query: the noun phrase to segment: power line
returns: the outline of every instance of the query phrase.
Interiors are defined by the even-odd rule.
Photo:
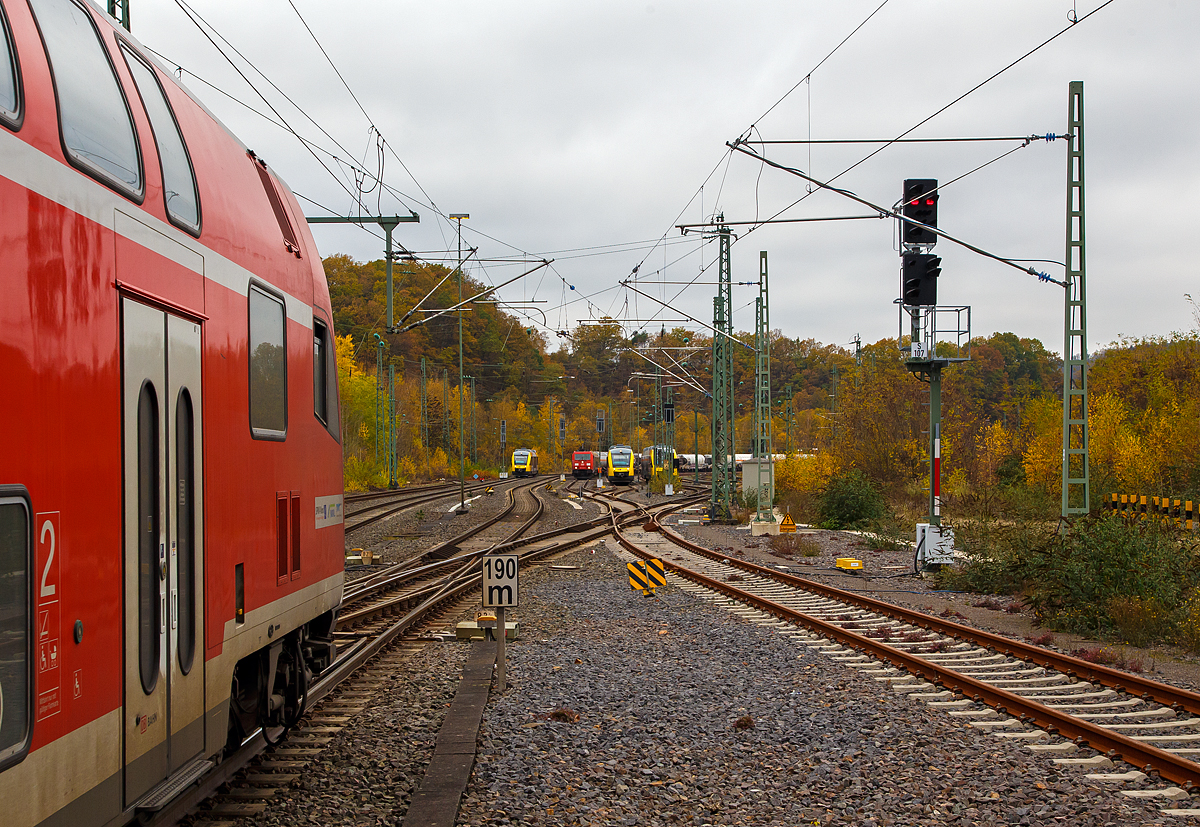
[[[750,130],[754,129],[756,124],[764,118],[777,107],[801,85],[807,82],[811,82],[811,76],[876,15],[890,0],[883,0],[878,7],[865,18],[848,34],[799,81],[792,87],[778,100],[767,109],[763,114],[759,116],[743,134],[749,134]]]
[[[373,120],[367,112],[336,66],[327,52],[292,0],[288,0],[289,4],[302,24],[308,32],[319,49],[360,110],[366,118],[371,127],[375,127]]]
[[[299,138],[297,131],[288,123],[286,118],[279,112],[236,64],[214,40],[205,27],[210,25],[199,14],[194,12],[183,0],[175,0],[176,4],[225,59],[234,70],[266,104],[289,132]],[[302,145],[311,153],[316,161],[346,190],[347,194],[354,198],[356,197],[322,160],[312,148],[305,142],[301,141]],[[266,79],[264,75],[234,47],[213,28],[214,33],[234,51],[248,65]],[[345,151],[326,131],[325,135],[333,141],[337,145]],[[276,90],[283,94],[268,78],[267,80]],[[284,95],[288,102],[295,106],[291,100]],[[324,132],[318,124],[318,129]]]

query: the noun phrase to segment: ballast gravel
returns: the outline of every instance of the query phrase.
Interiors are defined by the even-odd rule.
[[[521,624],[521,639],[508,648],[509,689],[502,697],[494,691],[485,714],[475,771],[459,812],[458,825],[878,825],[1142,825],[1187,823],[1159,811],[1169,804],[1126,799],[1110,785],[1085,779],[1083,770],[1067,769],[937,711],[772,630],[669,587],[650,599],[630,590],[623,563],[602,548],[555,561],[579,565],[578,571],[538,568],[522,575],[520,608],[511,612]]]

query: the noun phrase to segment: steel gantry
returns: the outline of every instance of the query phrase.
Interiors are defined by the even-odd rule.
[[[328,216],[306,217],[306,222],[310,224],[377,224],[385,231],[386,312],[387,320],[387,332],[396,333],[393,310],[393,262],[397,256],[393,250],[393,232],[400,223],[419,223],[420,219],[417,213],[410,211],[410,216],[360,216],[356,217]]]
[[[1090,497],[1088,402],[1085,283],[1084,136],[1083,81],[1069,83],[1067,177],[1066,243],[1066,272],[1063,367],[1062,494],[1062,518],[1088,513]]]
[[[714,300],[714,333],[712,343],[712,369],[713,381],[712,404],[712,482],[710,506],[710,517],[715,521],[729,520],[731,516],[732,495],[735,485],[735,469],[732,440],[733,410],[731,258],[730,248],[731,233],[722,216],[717,216],[719,245],[718,293]]]
[[[773,427],[771,410],[770,360],[768,285],[768,253],[760,250],[760,266],[759,295],[756,301],[756,329],[755,346],[756,356],[753,454],[757,459],[757,521],[773,523]]]

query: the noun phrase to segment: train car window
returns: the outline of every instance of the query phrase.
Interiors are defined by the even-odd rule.
[[[140,203],[143,187],[140,153],[130,111],[107,51],[89,13],[74,0],[30,0],[51,67],[59,112],[62,140],[67,158],[75,166]]]
[[[0,6],[0,121],[13,130],[20,128],[22,107],[19,65],[12,44],[12,38],[6,14]]]
[[[0,770],[21,761],[29,749],[32,734],[33,676],[32,642],[34,569],[31,508],[25,489],[14,486],[2,486],[0,490],[0,653],[0,696],[4,705],[0,716]]]
[[[163,180],[165,207],[171,222],[194,235],[199,236],[200,224],[199,200],[195,178],[189,155],[177,122],[156,74],[149,64],[122,42],[122,52],[133,77],[151,125],[157,146]]]
[[[194,412],[190,392],[185,388],[180,390],[176,408],[175,424],[176,512],[178,613],[178,660],[181,672],[185,675],[190,673],[194,660],[196,632],[195,624],[196,606],[194,471]]]
[[[145,382],[140,390],[137,415],[138,453],[138,575],[139,673],[143,690],[148,696],[155,690],[159,673],[161,612],[160,607],[160,584],[162,563],[160,559],[159,456],[159,403],[153,383]]]
[[[249,390],[251,427],[254,438],[282,440],[286,437],[287,421],[287,371],[285,329],[285,309],[283,300],[252,284],[249,292],[250,378]]]
[[[334,438],[340,442],[340,420],[338,408],[338,392],[336,380],[336,353],[328,329],[323,323],[314,320],[313,364],[314,368],[314,406],[315,414]]]

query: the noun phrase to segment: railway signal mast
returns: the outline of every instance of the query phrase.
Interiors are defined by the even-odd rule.
[[[952,535],[941,528],[940,464],[941,372],[950,363],[969,360],[969,351],[964,358],[962,344],[970,339],[970,307],[938,307],[937,288],[941,259],[931,252],[937,238],[938,183],[936,179],[906,179],[904,183],[900,234],[901,242],[901,325],[905,313],[909,316],[910,346],[906,366],[919,380],[929,383],[929,476],[928,523],[917,525],[917,556],[919,568],[951,562]]]

